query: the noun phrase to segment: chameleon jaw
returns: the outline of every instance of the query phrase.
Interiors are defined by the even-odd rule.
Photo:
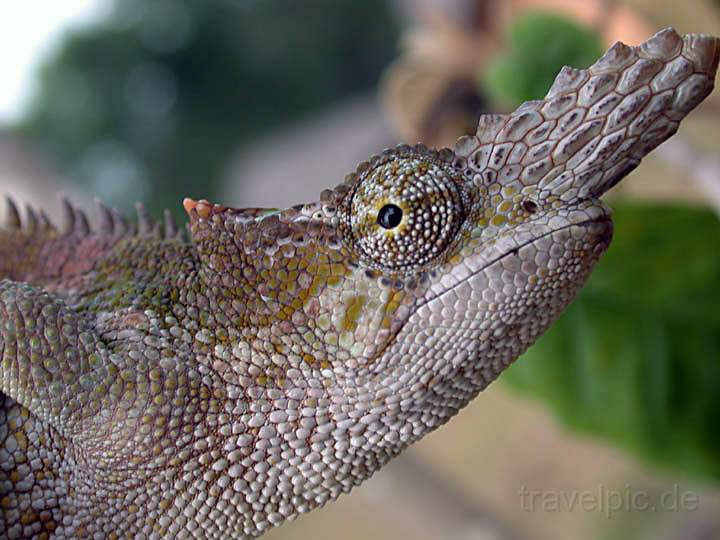
[[[600,202],[583,209],[576,209],[550,217],[544,216],[520,226],[511,234],[501,235],[496,241],[485,242],[473,249],[467,249],[460,254],[460,262],[448,267],[444,270],[445,279],[431,285],[425,298],[420,305],[432,302],[477,275],[487,271],[494,265],[501,269],[506,265],[511,272],[522,271],[522,265],[516,265],[508,260],[514,257],[518,257],[524,248],[544,241],[553,236],[568,231],[580,242],[585,242],[584,252],[594,252],[598,258],[608,247],[612,238],[613,226],[609,208]],[[544,229],[542,233],[537,232],[539,228]],[[543,257],[543,262],[549,260]]]

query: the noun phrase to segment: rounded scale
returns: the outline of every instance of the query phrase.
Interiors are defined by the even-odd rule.
[[[394,150],[387,151],[359,174],[341,206],[341,226],[346,242],[368,266],[379,269],[405,273],[422,270],[445,254],[453,243],[466,217],[467,201],[463,186],[465,182],[463,175],[444,155],[421,148],[400,147]]]

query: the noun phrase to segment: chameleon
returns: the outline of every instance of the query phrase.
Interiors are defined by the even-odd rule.
[[[411,444],[447,422],[543,334],[581,288],[613,237],[611,211],[599,198],[632,171],[648,153],[675,133],[681,120],[712,91],[720,54],[720,38],[663,30],[635,48],[618,42],[588,69],[563,68],[543,100],[526,102],[512,113],[481,116],[476,134],[461,137],[452,150],[402,145],[371,157],[317,201],[281,210],[230,207],[186,198],[187,232],[167,214],[155,223],[140,204],[134,225],[98,200],[94,226],[83,211],[64,201],[65,225],[56,227],[42,212],[29,207],[22,214],[10,198],[0,239],[0,535],[4,538],[223,538],[250,539],[329,502],[361,483]]]

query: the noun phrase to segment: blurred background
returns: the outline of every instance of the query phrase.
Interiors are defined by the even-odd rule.
[[[634,45],[666,25],[684,32],[720,33],[720,0],[364,0],[66,0],[58,2],[27,1],[5,8],[0,25],[0,191],[58,214],[57,196],[61,191],[88,208],[94,195],[128,213],[142,199],[156,216],[166,206],[183,219],[179,202],[187,195],[237,206],[283,206],[316,198],[322,188],[334,185],[361,160],[389,145],[420,140],[434,146],[451,145],[458,136],[473,131],[480,113],[509,111],[523,101],[542,97],[562,64],[586,67],[617,39]],[[720,536],[720,308],[720,92],[716,92],[684,122],[679,134],[658,149],[607,198],[616,209],[617,237],[581,295],[547,335],[454,420],[421,442],[347,497],[268,534],[268,540],[396,538],[505,540],[648,539],[717,540]]]

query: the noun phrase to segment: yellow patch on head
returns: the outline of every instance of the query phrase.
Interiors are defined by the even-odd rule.
[[[346,309],[342,324],[342,331],[353,331],[357,326],[357,322],[362,312],[362,309],[366,302],[367,298],[362,295],[360,295],[350,297],[345,303]]]

